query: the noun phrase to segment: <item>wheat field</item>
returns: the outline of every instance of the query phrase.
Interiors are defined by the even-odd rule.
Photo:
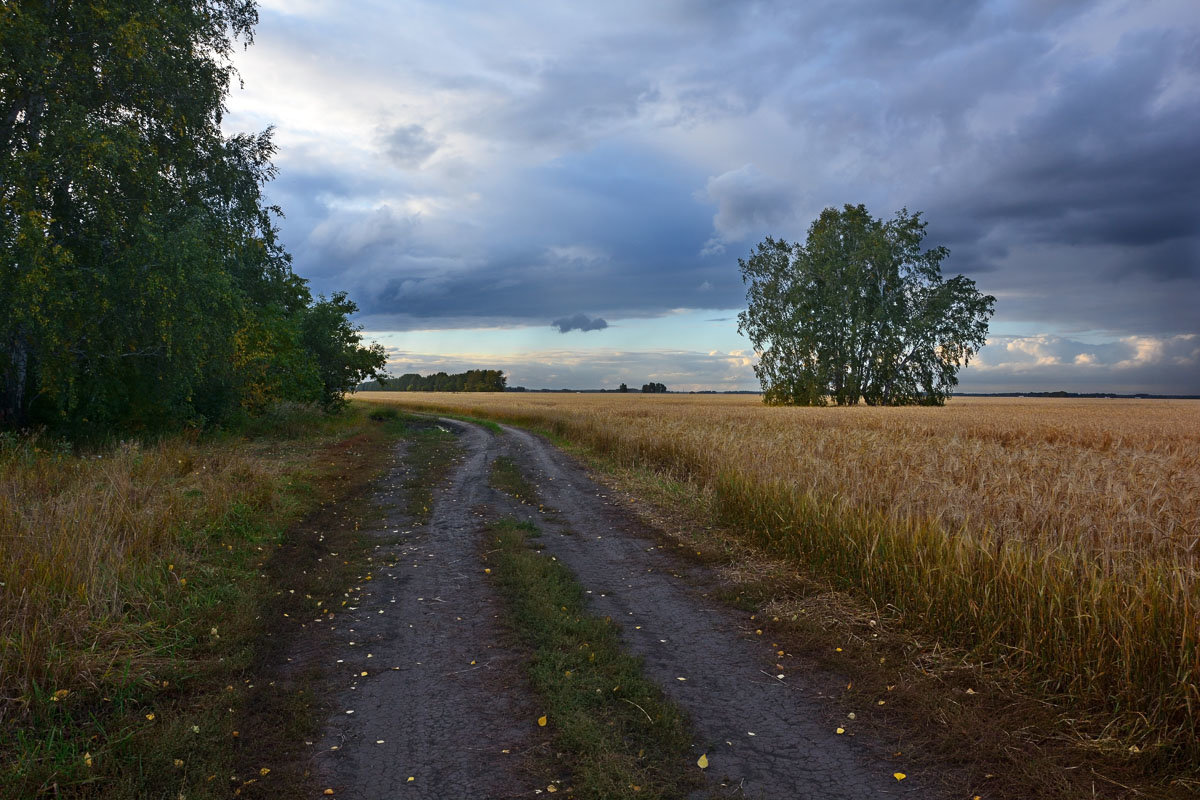
[[[513,421],[565,436],[625,464],[647,467],[695,482],[710,493],[720,514],[748,540],[845,584],[882,606],[891,605],[914,627],[971,650],[975,657],[1021,669],[1058,696],[1111,715],[1114,730],[1143,748],[1158,746],[1193,759],[1199,755],[1197,715],[1200,711],[1200,401],[954,398],[946,407],[766,408],[755,396],[527,393],[485,394],[364,393],[362,400]]]

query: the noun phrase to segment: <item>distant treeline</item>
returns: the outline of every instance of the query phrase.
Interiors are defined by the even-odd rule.
[[[361,391],[414,391],[437,392],[496,392],[505,391],[507,379],[501,370],[469,370],[463,373],[451,374],[440,372],[426,376],[410,373],[393,378],[386,378],[369,381],[359,385]]]

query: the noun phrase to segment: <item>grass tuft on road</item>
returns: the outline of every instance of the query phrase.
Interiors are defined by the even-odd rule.
[[[503,430],[499,423],[493,420],[482,417],[463,414],[449,413],[442,413],[437,416],[478,425],[486,429],[494,434],[502,434]]]
[[[538,505],[539,501],[537,488],[532,482],[528,480],[514,461],[506,456],[499,456],[493,461],[489,481],[491,486],[511,496],[524,504]]]
[[[529,547],[528,539],[539,535],[537,527],[506,518],[488,527],[485,558],[507,603],[511,624],[531,650],[530,681],[545,705],[546,718],[554,733],[555,746],[572,776],[572,796],[587,800],[607,800],[611,798],[680,798],[702,784],[701,775],[690,759],[691,734],[683,713],[666,699],[659,688],[642,675],[640,660],[622,651],[617,625],[587,612],[584,590],[565,566]]]
[[[406,499],[406,512],[416,524],[426,524],[432,515],[434,490],[445,479],[459,454],[455,435],[432,419],[407,416],[402,421],[404,435],[408,442],[405,460],[408,472],[404,487],[404,495]]]

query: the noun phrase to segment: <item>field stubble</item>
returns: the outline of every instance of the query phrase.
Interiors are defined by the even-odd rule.
[[[1152,757],[1196,765],[1200,751],[1200,401],[956,399],[944,408],[777,408],[746,396],[371,393],[366,400],[501,419],[540,428],[592,447],[622,463],[650,467],[697,482],[711,492],[720,514],[766,551],[800,561],[892,608],[912,625],[972,651],[974,657],[1019,669],[1062,698],[1107,715],[1109,731]]]

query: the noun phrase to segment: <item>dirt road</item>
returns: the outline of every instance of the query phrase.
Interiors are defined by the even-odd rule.
[[[521,655],[503,626],[501,605],[479,563],[478,547],[485,521],[510,516],[534,523],[545,532],[538,542],[573,571],[588,591],[593,611],[619,622],[627,649],[643,658],[645,671],[690,717],[696,736],[693,754],[708,756],[706,795],[781,798],[931,797],[916,777],[896,780],[904,765],[874,750],[866,738],[835,734],[834,708],[824,699],[841,677],[804,671],[794,660],[782,660],[748,617],[709,598],[716,578],[663,552],[652,530],[614,501],[571,459],[535,435],[508,426],[498,435],[473,424],[440,419],[440,424],[455,432],[463,455],[448,483],[436,493],[430,523],[414,528],[399,510],[403,471],[397,467],[384,481],[377,499],[388,511],[379,533],[378,566],[361,584],[339,621],[340,651],[330,655],[346,677],[317,759],[319,780],[343,798],[531,797],[542,788],[523,768],[522,754],[549,741],[545,729],[537,728],[538,706],[525,681]],[[490,466],[499,454],[512,459],[538,488],[544,508],[523,504],[487,486]]]

